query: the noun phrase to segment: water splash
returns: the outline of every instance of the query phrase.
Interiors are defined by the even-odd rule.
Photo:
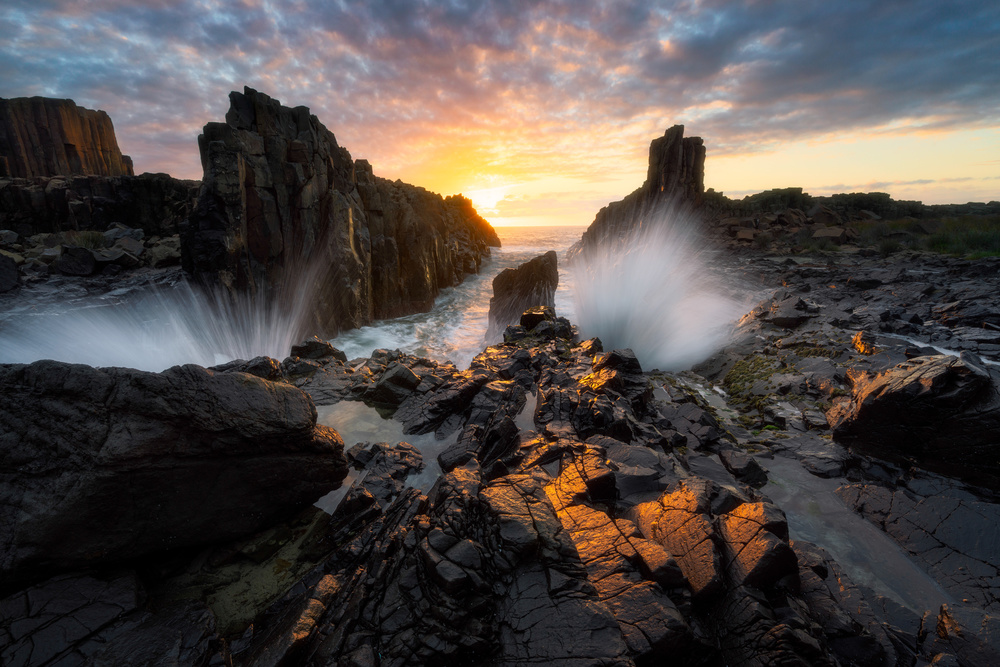
[[[640,227],[626,237],[585,249],[575,257],[572,267],[574,273],[576,322],[583,337],[599,337],[606,349],[631,347],[645,369],[682,370],[702,361],[724,345],[731,332],[733,323],[745,309],[743,299],[731,297],[719,276],[710,269],[710,253],[697,232],[696,222],[692,216],[673,211],[647,216]]]
[[[232,297],[220,290],[201,290],[183,280],[172,287],[152,286],[129,298],[96,298],[79,307],[51,306],[4,323],[0,335],[0,363],[28,363],[42,358],[97,366],[122,366],[152,371],[161,371],[174,365],[190,363],[209,366],[236,359],[249,359],[262,355],[284,358],[292,345],[306,337],[312,300],[310,295],[301,295],[292,300],[244,295]]]

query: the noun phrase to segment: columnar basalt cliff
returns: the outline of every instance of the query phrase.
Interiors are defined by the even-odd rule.
[[[134,174],[131,158],[120,151],[111,119],[105,111],[88,109],[77,106],[73,100],[33,97],[27,98],[0,99],[0,177],[6,176],[26,178],[62,175],[87,175],[118,176]]]
[[[500,246],[494,231],[463,197],[444,198],[417,187],[375,177],[367,161],[354,161],[329,130],[305,107],[289,108],[250,88],[230,94],[231,106],[224,123],[208,123],[199,139],[204,175],[198,205],[183,236],[184,267],[195,277],[241,292],[279,294],[304,281],[314,281],[318,331],[331,335],[381,318],[428,310],[440,289],[459,283],[466,275],[477,271],[490,246]]]
[[[137,176],[61,176],[27,179],[18,178],[0,180],[0,229],[13,230],[23,237],[44,233],[93,230],[104,231],[117,222],[143,230],[147,236],[167,236],[177,234],[180,225],[193,211],[200,183],[196,181],[175,179],[165,174],[147,173]]]
[[[684,137],[684,125],[674,125],[650,144],[647,177],[643,185],[620,201],[610,203],[599,211],[594,221],[584,233],[581,241],[584,248],[609,240],[623,238],[652,215],[662,213],[665,208],[685,207],[696,208],[702,204],[704,193],[704,167],[706,152],[703,140],[699,137]]]

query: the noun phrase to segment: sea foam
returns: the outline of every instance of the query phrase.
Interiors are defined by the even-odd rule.
[[[584,248],[574,259],[572,266],[575,284],[575,316],[582,338],[599,337],[605,349],[632,348],[644,369],[683,370],[703,360],[725,345],[736,321],[745,309],[744,300],[736,296],[710,267],[711,253],[697,231],[698,225],[691,215],[672,211],[663,211],[645,217],[635,230],[623,238],[617,238]]]

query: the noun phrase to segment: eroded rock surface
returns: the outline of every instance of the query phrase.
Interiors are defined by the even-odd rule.
[[[865,373],[852,374],[853,397],[836,405],[827,413],[835,438],[886,456],[896,454],[924,461],[936,461],[956,472],[1000,488],[1000,375],[970,352],[962,352],[960,356],[940,355],[916,357],[876,375]]]
[[[338,485],[346,472],[342,441],[333,429],[317,425],[314,403],[298,389],[240,373],[214,373],[197,366],[180,366],[158,374],[119,368],[100,369],[52,361],[38,361],[30,365],[0,365],[0,422],[4,423],[0,445],[0,521],[5,537],[0,558],[5,589],[48,572],[118,561],[155,552],[227,540],[252,533],[312,502]]]

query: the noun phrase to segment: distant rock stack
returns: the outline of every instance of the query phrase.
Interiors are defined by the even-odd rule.
[[[233,92],[225,123],[208,123],[199,139],[204,176],[197,206],[182,237],[185,270],[198,278],[245,294],[269,293],[281,299],[298,298],[312,285],[316,332],[331,336],[343,330],[359,327],[377,319],[430,310],[440,289],[459,283],[465,276],[478,271],[481,262],[500,241],[491,226],[475,212],[470,201],[460,196],[444,198],[418,187],[375,177],[367,161],[354,161],[327,128],[305,107],[290,108],[248,87],[243,93]]]
[[[620,201],[611,203],[599,211],[594,221],[582,236],[581,248],[596,246],[605,241],[624,238],[652,214],[658,214],[668,208],[698,208],[704,199],[704,168],[706,151],[703,140],[699,137],[684,138],[684,125],[675,125],[650,144],[647,177],[643,185]]]
[[[554,297],[558,284],[557,255],[555,251],[550,251],[514,268],[505,269],[493,279],[493,296],[490,301],[487,341],[498,341],[508,325],[518,323],[523,312],[532,307],[541,306],[555,308]]]
[[[0,177],[28,178],[77,175],[129,176],[134,174],[132,159],[120,151],[111,119],[106,112],[78,107],[73,100],[32,97],[26,98],[0,99]]]

